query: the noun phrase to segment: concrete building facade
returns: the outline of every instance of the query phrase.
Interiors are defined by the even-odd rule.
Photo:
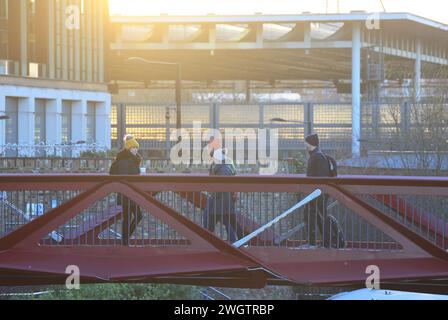
[[[99,0],[0,0],[0,114],[9,118],[0,122],[0,146],[16,146],[16,150],[2,147],[3,155],[36,156],[36,152],[28,148],[33,145],[71,145],[82,142],[110,148],[110,109],[111,97],[107,89],[106,58],[105,49],[107,45],[106,36],[108,13],[107,1]]]

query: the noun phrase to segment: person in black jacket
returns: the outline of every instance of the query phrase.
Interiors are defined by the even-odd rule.
[[[323,195],[309,203],[305,212],[305,222],[308,228],[309,245],[316,246],[316,225],[323,237],[323,243],[324,247],[328,248],[332,247],[337,248],[341,248],[345,246],[344,236],[337,220],[332,216],[327,214],[327,197]],[[307,177],[330,177],[330,164],[328,159],[319,146],[319,138],[317,134],[313,134],[305,137],[305,147],[309,154],[309,157],[307,165]]]
[[[243,237],[243,231],[241,227],[238,223],[235,211],[235,197],[233,193],[229,192],[214,192],[207,199],[207,204],[203,218],[203,226],[213,233],[216,225],[219,221],[226,227],[227,237],[229,241],[234,242]],[[231,159],[226,156],[226,149],[217,149],[219,150],[214,150],[212,156],[213,162],[210,167],[209,174],[212,176],[232,176],[236,175],[236,169]]]
[[[307,165],[307,171],[306,173],[308,177],[329,177],[330,173],[328,160],[325,155],[320,149],[319,144],[319,138],[317,134],[313,134],[305,138],[305,145],[307,150],[309,154],[309,159]]]
[[[140,175],[140,167],[142,160],[141,156],[138,153],[139,145],[132,135],[126,135],[124,138],[124,148],[117,155],[116,159],[112,165],[110,171],[110,175]],[[122,237],[123,245],[128,245],[130,236],[133,234],[142,217],[141,209],[138,205],[126,197],[119,194],[117,203],[122,205],[123,209],[122,230]]]

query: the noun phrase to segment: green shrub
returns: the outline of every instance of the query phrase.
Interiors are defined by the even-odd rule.
[[[293,158],[292,165],[292,169],[294,174],[302,174],[306,173],[307,161],[305,154],[305,152],[298,152]]]
[[[64,286],[53,286],[44,290],[53,292],[34,297],[34,299],[45,300],[178,300],[198,299],[200,298],[195,287],[190,286],[170,285],[146,284],[87,284],[81,286],[79,290],[69,290]]]

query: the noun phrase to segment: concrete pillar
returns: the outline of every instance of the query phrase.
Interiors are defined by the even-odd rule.
[[[256,40],[257,48],[262,48],[263,46],[264,38],[263,33],[264,29],[263,27],[263,23],[260,23],[255,25]]]
[[[311,135],[313,133],[314,121],[314,117],[313,104],[311,103],[308,103],[304,104],[304,132],[305,136]]]
[[[245,93],[246,104],[250,104],[251,100],[251,95],[250,84],[250,80],[246,80],[245,85],[246,92]]]
[[[117,146],[120,150],[123,146],[122,140],[124,136],[126,133],[126,104],[117,104]]]
[[[353,25],[352,38],[352,157],[356,158],[361,156],[361,145],[360,141],[361,137],[361,28],[360,24],[355,22]]]
[[[25,98],[19,98],[18,109],[18,144],[22,146],[30,145],[34,145],[35,121],[35,101],[34,97],[29,97]],[[19,156],[34,156],[34,149],[19,147]]]
[[[414,98],[417,103],[420,100],[421,94],[421,58],[422,54],[421,39],[418,37],[416,40],[416,58],[415,62],[414,83]]]
[[[311,43],[311,23],[307,22],[304,25],[304,41],[309,47]]]
[[[110,96],[105,100],[107,101],[97,103],[96,114],[96,125],[95,123],[96,131],[96,143],[109,149],[111,148],[111,138],[110,113],[111,100]],[[124,137],[118,136],[119,141]]]
[[[220,122],[220,112],[221,104],[214,103],[213,105],[214,119],[213,124],[213,128],[219,130],[221,125]]]
[[[47,100],[46,109],[46,144],[60,144],[62,141],[62,123],[61,119],[62,107],[62,99],[55,99],[53,100]]]

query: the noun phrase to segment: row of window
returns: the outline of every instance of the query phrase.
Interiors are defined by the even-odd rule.
[[[19,144],[19,108],[20,98],[10,97],[6,97],[5,112],[9,118],[5,124],[5,144]],[[35,110],[34,115],[35,119],[34,124],[34,144],[44,143],[51,138],[51,132],[47,132],[47,114],[48,100],[40,99],[35,99]],[[62,102],[61,123],[61,143],[72,143],[72,131],[81,129],[72,127],[73,119],[73,101],[68,101],[66,100]],[[96,141],[96,102],[87,102],[87,112],[84,116],[86,121],[86,143],[92,143]]]

